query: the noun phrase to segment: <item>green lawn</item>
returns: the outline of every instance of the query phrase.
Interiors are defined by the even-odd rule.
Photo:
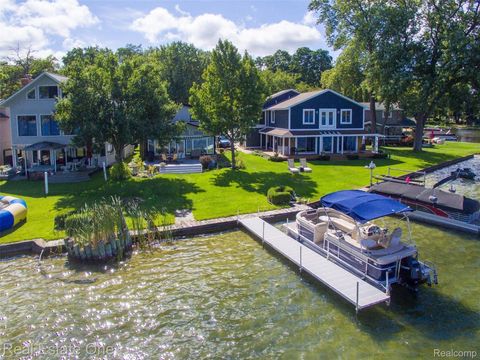
[[[125,198],[140,197],[143,201],[144,206],[164,209],[172,222],[175,209],[192,209],[194,215],[197,220],[205,219],[275,208],[267,202],[265,195],[269,187],[282,184],[292,186],[299,196],[314,200],[327,193],[337,190],[363,187],[369,183],[369,172],[364,167],[370,160],[327,162],[318,161],[309,163],[314,171],[310,174],[290,175],[285,162],[275,163],[254,155],[239,154],[246,165],[246,170],[234,171],[226,169],[212,171],[200,174],[178,175],[163,175],[150,179],[134,179],[120,183],[104,182],[101,174],[96,174],[90,182],[77,184],[51,184],[49,197],[43,196],[43,182],[21,181],[0,182],[0,194],[17,196],[25,199],[28,205],[28,221],[13,231],[1,235],[0,243],[4,243],[34,238],[55,239],[60,238],[62,234],[53,232],[54,216],[76,209],[86,202],[92,202],[100,198],[115,195]],[[480,144],[452,142],[426,150],[419,154],[405,148],[386,148],[392,154],[391,159],[375,160],[377,167],[375,174],[385,174],[387,165],[409,169],[418,169],[480,151]]]

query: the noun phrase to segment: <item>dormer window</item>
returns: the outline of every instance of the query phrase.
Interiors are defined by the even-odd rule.
[[[36,98],[36,91],[34,87],[32,90],[31,88],[31,90],[27,92],[27,99],[30,100],[35,100]]]
[[[39,86],[39,99],[55,99],[57,96],[58,98],[58,87],[56,86]]]
[[[314,124],[315,122],[315,110],[313,109],[304,109],[303,112],[303,124]]]

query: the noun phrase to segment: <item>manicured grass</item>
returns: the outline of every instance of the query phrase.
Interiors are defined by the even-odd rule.
[[[23,181],[0,182],[0,193],[24,198],[28,205],[28,221],[11,232],[5,233],[0,238],[0,243],[4,243],[35,238],[56,239],[64,235],[53,231],[55,216],[77,209],[85,203],[89,203],[101,198],[115,195],[125,198],[137,197],[143,199],[143,206],[165,211],[172,222],[175,209],[191,209],[197,220],[226,216],[275,208],[266,201],[266,192],[271,186],[288,185],[295,189],[297,195],[312,200],[332,191],[362,187],[369,183],[369,171],[364,168],[370,159],[331,162],[317,161],[309,163],[313,170],[311,174],[292,175],[288,172],[286,162],[276,163],[268,161],[259,156],[239,154],[246,165],[246,170],[233,171],[229,169],[215,170],[200,174],[176,175],[163,175],[150,179],[132,179],[121,183],[104,182],[101,174],[96,174],[90,182],[75,184],[51,184],[49,197],[43,196],[43,182]],[[386,148],[392,154],[391,159],[374,160],[377,166],[376,174],[385,174],[387,166],[411,169],[418,169],[470,154],[480,152],[480,145],[471,143],[448,143],[417,154],[406,148]]]

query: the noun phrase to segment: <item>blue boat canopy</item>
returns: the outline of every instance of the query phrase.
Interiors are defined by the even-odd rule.
[[[395,200],[376,194],[369,193],[358,190],[346,190],[336,192],[326,195],[321,198],[321,202],[322,206],[332,208],[341,212],[349,216],[358,222],[363,223],[377,218],[405,212],[412,211],[411,208]]]

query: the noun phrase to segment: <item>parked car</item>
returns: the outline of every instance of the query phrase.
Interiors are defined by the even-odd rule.
[[[230,141],[226,138],[222,136],[218,138],[218,147],[221,148],[229,148],[230,146]]]

